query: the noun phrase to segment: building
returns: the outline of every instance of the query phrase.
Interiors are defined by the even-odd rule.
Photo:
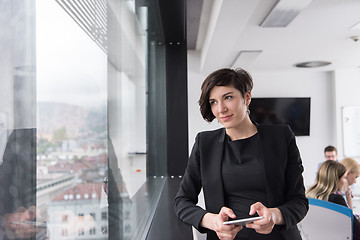
[[[57,239],[94,239],[99,240],[104,239],[108,239],[108,210],[107,205],[101,207],[101,196],[106,193],[102,189],[104,184],[100,183],[87,183],[85,184],[78,184],[72,188],[60,193],[49,202],[47,207],[48,213],[48,234],[51,240],[55,235]]]

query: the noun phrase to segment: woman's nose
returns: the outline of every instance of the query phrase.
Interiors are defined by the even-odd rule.
[[[227,108],[225,104],[221,102],[219,102],[218,107],[219,114],[220,113],[222,113],[227,111]]]

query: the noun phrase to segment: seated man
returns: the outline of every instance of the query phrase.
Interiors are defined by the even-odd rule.
[[[338,158],[337,154],[337,150],[334,146],[328,145],[330,146],[325,147],[324,152],[324,156],[326,161],[329,160],[339,161],[336,159]],[[317,169],[319,169],[319,168],[323,162],[320,162]]]
[[[324,149],[324,155],[326,160],[333,160],[337,161],[338,156],[337,155],[337,149],[333,146],[330,145],[328,146]]]

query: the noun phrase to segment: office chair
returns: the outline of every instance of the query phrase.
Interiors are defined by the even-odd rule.
[[[305,217],[298,225],[303,240],[347,240],[352,240],[353,234],[352,225],[353,227],[353,216],[352,211],[350,208],[322,200],[309,198],[309,211]]]

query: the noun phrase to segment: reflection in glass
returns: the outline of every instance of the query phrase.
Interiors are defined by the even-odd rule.
[[[108,0],[107,18],[108,28],[107,34],[108,76],[108,128],[109,136],[108,143],[109,165],[108,181],[109,193],[109,239],[143,239],[141,235],[146,234],[146,227],[151,211],[156,205],[150,207],[146,201],[147,190],[143,185],[146,181],[146,81],[146,43],[147,39],[146,30],[146,7],[136,7],[135,1],[120,1]],[[140,195],[143,201],[137,201]]]
[[[35,95],[36,64],[35,45],[35,0],[21,1],[2,0],[0,6],[0,24],[1,28],[0,35],[0,97],[0,198],[0,239],[23,239],[47,234],[42,228],[37,228],[32,222],[36,217],[35,178],[36,164],[35,159],[36,155],[35,146],[36,139],[35,120]]]
[[[157,116],[148,122],[161,124],[158,119],[164,120],[164,104],[146,112],[147,100],[160,96],[165,101],[165,94],[160,94],[165,88],[156,89],[156,79],[164,79],[164,47],[156,46],[148,55],[148,8],[157,9],[156,2],[128,0],[70,1],[61,0],[41,1],[29,0],[23,1],[3,0],[0,5],[0,22],[3,27],[0,33],[0,81],[1,85],[0,118],[0,197],[0,216],[1,224],[0,239],[23,239],[35,237],[39,239],[143,239],[146,235],[164,184],[164,177],[156,178],[154,170],[149,177],[147,162],[148,152],[163,136],[163,131],[152,130],[157,135],[151,146],[146,142],[147,116]],[[165,154],[155,154],[150,164],[155,169],[166,170]],[[158,13],[153,13],[155,29],[159,18]],[[151,88],[145,80],[151,72]],[[152,31],[151,42],[156,42],[157,35]],[[152,71],[148,69],[148,61],[152,61]]]

